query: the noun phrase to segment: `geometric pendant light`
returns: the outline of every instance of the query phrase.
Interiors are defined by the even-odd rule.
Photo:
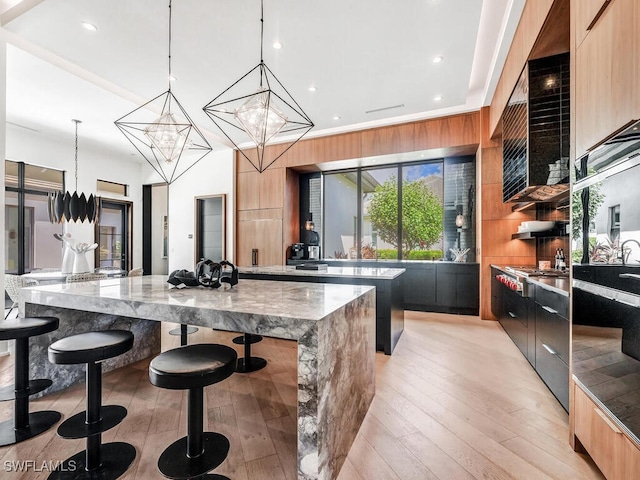
[[[100,198],[91,194],[87,198],[84,193],[78,194],[77,190],[78,170],[78,125],[82,121],[74,119],[75,127],[75,190],[72,194],[68,191],[66,192],[53,192],[48,195],[48,206],[50,223],[60,223],[72,221],[77,222],[82,222],[87,221],[90,223],[98,222],[99,218],[99,212]]]
[[[264,4],[261,0],[261,10],[260,63],[253,68],[206,105],[203,109],[219,130],[251,164],[258,172],[262,172],[271,165],[313,128],[314,124],[278,79],[263,61],[264,13]],[[288,137],[284,140],[291,141],[288,147],[276,156],[265,156],[265,147],[279,135]],[[252,143],[255,147],[255,154],[248,154],[238,145]]]
[[[169,1],[169,86],[168,90],[115,121],[115,124],[136,149],[167,184],[171,184],[192,167],[212,150],[211,146],[183,108],[171,91],[171,28],[172,18],[171,1]]]

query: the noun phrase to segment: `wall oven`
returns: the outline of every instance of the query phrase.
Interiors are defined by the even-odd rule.
[[[620,426],[636,439],[640,438],[640,382],[632,383],[632,379],[640,378],[640,121],[631,124],[576,162],[572,215],[572,372],[577,381],[588,390],[600,406],[610,411]]]

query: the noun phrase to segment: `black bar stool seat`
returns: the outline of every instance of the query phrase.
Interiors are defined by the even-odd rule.
[[[58,436],[69,439],[86,438],[86,450],[77,453],[63,462],[59,467],[50,474],[49,479],[89,479],[114,480],[123,475],[135,459],[136,453],[134,446],[124,442],[114,442],[102,444],[101,437],[102,433],[119,424],[127,415],[127,409],[118,405],[102,405],[102,376],[101,362],[127,352],[133,347],[134,337],[130,331],[120,330],[110,330],[83,333],[64,338],[53,343],[48,350],[48,360],[55,364],[76,364],[87,363],[86,374],[87,409],[65,420],[58,428]]]
[[[263,340],[262,336],[256,334],[244,333],[244,334],[236,337],[232,340],[234,344],[244,345],[244,357],[238,359],[236,370],[236,372],[243,373],[249,373],[259,370],[267,366],[267,360],[260,357],[251,356],[251,345],[262,341]]]
[[[213,432],[203,432],[203,388],[226,379],[234,373],[238,356],[234,349],[223,345],[213,344],[195,344],[181,347],[162,353],[151,361],[149,369],[150,382],[156,386],[168,389],[188,389],[188,434],[167,447],[160,456],[157,469],[166,477],[174,479],[189,479],[201,476],[220,465],[226,459],[230,446],[229,441],[224,435]],[[224,475],[206,476],[206,478],[225,480]]]
[[[29,402],[28,397],[44,390],[53,384],[50,379],[39,379],[29,380],[29,337],[45,334],[56,330],[59,325],[59,319],[55,317],[27,317],[0,321],[0,340],[15,340],[14,375],[14,385],[7,386],[0,389],[0,401],[15,400],[14,409],[14,418],[0,423],[0,446],[15,444],[34,437],[47,430],[60,420],[61,414],[56,411],[44,411],[29,413]]]

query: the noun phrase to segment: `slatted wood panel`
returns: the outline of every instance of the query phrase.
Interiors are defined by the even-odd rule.
[[[377,353],[376,395],[338,479],[343,480],[440,479],[603,479],[586,456],[574,453],[568,445],[568,417],[498,324],[473,317],[406,312],[406,329],[392,357]],[[267,339],[254,346],[254,353],[268,359],[268,367],[249,375],[236,375],[205,390],[208,428],[224,433],[231,441],[230,455],[218,471],[235,480],[295,479],[296,343],[281,340]],[[119,426],[104,434],[104,441],[125,440],[136,446],[138,455],[133,466],[122,479],[162,479],[156,469],[157,456],[168,444],[186,432],[186,393],[156,388],[148,383],[148,360],[104,375],[103,402],[125,405],[129,415]],[[83,441],[62,440],[50,431],[30,441],[16,446],[0,448],[0,469],[9,460],[58,460],[83,449]],[[80,385],[32,402],[32,411],[48,408],[60,410],[65,417],[85,409],[84,386]],[[189,337],[189,343],[213,341],[231,345],[233,334],[202,329]],[[0,470],[0,478],[38,480],[47,478],[48,473],[9,474]],[[163,350],[178,345],[179,339],[165,333],[175,325],[167,324],[163,326]],[[0,403],[0,419],[12,417],[12,402]],[[10,368],[10,358],[1,358],[0,370],[5,378]]]

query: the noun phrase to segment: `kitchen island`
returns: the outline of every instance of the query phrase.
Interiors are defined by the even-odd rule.
[[[82,378],[82,370],[50,365],[46,358],[47,347],[54,340],[73,334],[95,329],[129,328],[135,332],[142,324],[144,331],[138,334],[131,358],[121,356],[130,361],[155,349],[159,341],[159,321],[177,322],[228,331],[251,333],[296,341],[298,346],[297,380],[298,386],[297,431],[298,479],[336,479],[374,394],[375,362],[375,289],[369,286],[318,284],[242,280],[231,290],[215,290],[202,287],[179,289],[170,287],[165,276],[144,276],[77,283],[34,287],[21,290],[20,310],[23,315],[53,315],[60,318],[60,330],[31,339],[31,378],[47,376],[54,379],[54,388],[64,387]],[[105,365],[105,370],[119,365]]]
[[[376,287],[376,349],[386,354],[391,355],[404,329],[404,311],[401,278],[405,271],[404,268],[365,267],[353,266],[331,266],[316,270],[300,270],[293,266],[286,266],[277,265],[267,266],[239,267],[239,278],[280,281],[311,282],[342,284],[371,285]]]

